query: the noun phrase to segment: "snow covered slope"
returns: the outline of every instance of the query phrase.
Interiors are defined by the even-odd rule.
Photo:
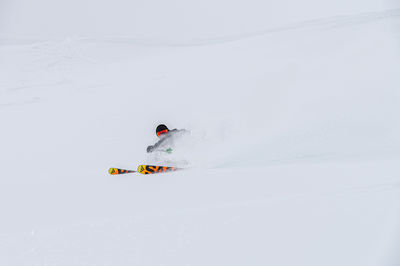
[[[254,1],[203,1],[196,3],[175,0],[169,5],[161,1],[102,3],[70,1],[57,5],[49,0],[31,1],[2,1],[0,25],[0,164],[0,265],[316,265],[400,265],[400,89],[400,5],[396,2],[364,1],[339,1],[325,3],[309,0],[302,2]],[[191,130],[201,144],[194,152],[186,155],[195,166],[190,170],[154,176],[129,175],[108,176],[108,167],[134,168],[147,160],[146,147],[156,141],[154,129],[158,123]]]

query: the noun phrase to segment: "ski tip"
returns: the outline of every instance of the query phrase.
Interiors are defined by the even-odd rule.
[[[145,167],[147,166],[144,165],[139,165],[137,169],[137,170],[139,173],[143,173],[145,171]]]
[[[118,174],[118,169],[116,168],[109,168],[108,172],[111,176],[112,175]]]

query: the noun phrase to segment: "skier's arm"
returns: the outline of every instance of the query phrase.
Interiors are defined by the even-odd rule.
[[[148,146],[147,149],[147,153],[149,153],[155,151],[166,139],[167,138],[163,138],[153,145]]]
[[[147,153],[150,153],[157,150],[161,144],[162,145],[167,139],[169,139],[173,136],[169,135],[161,139],[156,143],[147,147]],[[173,129],[169,131],[169,134],[173,134],[177,133],[186,134],[191,132],[185,129],[181,129],[179,130],[177,129]],[[171,153],[173,149],[169,148],[170,149],[166,150],[167,153]]]

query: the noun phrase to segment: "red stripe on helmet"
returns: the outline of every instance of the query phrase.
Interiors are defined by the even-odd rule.
[[[168,132],[168,130],[167,129],[157,132],[157,136],[159,136]]]

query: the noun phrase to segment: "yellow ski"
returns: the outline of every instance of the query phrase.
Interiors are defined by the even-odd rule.
[[[167,172],[180,170],[179,168],[168,166],[164,166],[146,165],[139,165],[137,171],[138,172],[142,174],[150,174],[163,173]]]
[[[125,174],[129,173],[133,173],[150,174],[163,173],[173,171],[181,170],[183,168],[179,168],[168,166],[164,166],[146,165],[139,165],[137,171],[117,168],[111,168],[108,170],[109,174],[114,175]]]
[[[111,168],[108,170],[109,174],[114,175],[123,174],[130,173],[134,173],[138,171],[130,170],[115,168]]]

